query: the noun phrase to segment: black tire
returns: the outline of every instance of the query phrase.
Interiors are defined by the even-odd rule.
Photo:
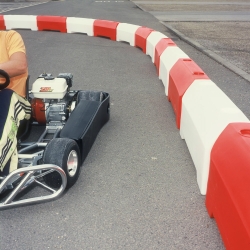
[[[81,161],[80,156],[80,152],[79,148],[77,144],[74,140],[66,138],[55,138],[50,141],[46,147],[43,156],[43,164],[55,164],[63,169],[67,177],[67,189],[73,186],[76,182],[79,176],[80,172],[80,167]],[[44,178],[45,183],[52,187],[57,188],[61,186],[62,182],[60,175],[56,172],[52,172],[52,173],[45,175]]]

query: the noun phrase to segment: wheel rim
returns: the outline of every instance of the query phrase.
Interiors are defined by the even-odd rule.
[[[69,176],[73,177],[76,173],[78,166],[78,159],[77,152],[74,150],[72,150],[69,155],[68,157],[67,164],[67,168]]]

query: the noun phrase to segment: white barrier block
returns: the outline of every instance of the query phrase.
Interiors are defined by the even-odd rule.
[[[135,25],[124,23],[119,23],[116,30],[117,32],[117,36],[116,40],[119,41],[123,41],[128,42],[131,46],[135,46],[135,34],[138,28],[142,27],[141,26]]]
[[[169,73],[171,69],[178,60],[178,59],[183,58],[189,58],[188,55],[183,52],[179,47],[175,46],[168,46],[161,55],[160,57],[159,74],[159,79],[161,79],[165,88],[165,93],[167,97],[168,95],[169,76]]]
[[[153,64],[155,59],[155,57],[154,59],[155,55],[155,48],[158,42],[163,38],[168,38],[168,37],[161,33],[157,31],[152,31],[154,32],[151,32],[147,39],[146,44],[146,54],[151,56]]]
[[[197,173],[197,181],[201,194],[205,195],[207,190],[207,185],[209,172],[210,158],[210,153],[213,146],[218,137],[228,124],[234,122],[249,122],[248,118],[243,113],[216,84],[209,80],[195,80],[185,93],[182,99],[182,111],[180,129],[181,137],[185,140],[195,166]]]
[[[4,19],[6,28],[6,30],[17,29],[29,29],[33,31],[37,31],[38,30],[37,21],[37,16],[31,15],[4,15]]]
[[[88,35],[89,36],[93,36],[94,34],[94,23],[95,19],[80,18],[72,17],[67,17],[66,21],[67,33],[83,33]]]

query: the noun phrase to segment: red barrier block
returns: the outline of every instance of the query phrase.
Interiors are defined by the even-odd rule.
[[[119,23],[119,22],[104,20],[95,20],[94,23],[94,36],[108,37],[109,38],[114,41],[116,41],[116,29]]]
[[[4,17],[3,15],[0,15],[0,30],[6,30],[6,28],[5,24]]]
[[[187,59],[179,59],[174,65],[171,69],[169,75],[168,98],[169,102],[170,100],[176,115],[176,123],[178,130],[180,127],[181,112],[182,106],[182,98],[184,94],[189,87],[194,81],[194,80],[201,79],[209,79],[208,77],[194,61],[186,58]]]
[[[37,22],[38,30],[41,31],[46,30],[59,31],[65,33],[67,33],[66,22],[67,17],[61,16],[37,16]]]
[[[250,189],[250,123],[230,123],[217,139],[211,151],[210,169],[207,189],[206,202],[206,206],[210,217],[214,217],[216,221],[226,248],[228,250],[250,249],[250,198],[249,200]]]
[[[138,28],[135,34],[135,46],[141,48],[144,53],[146,53],[146,42],[147,38],[153,30],[154,29],[152,29],[145,27],[141,27],[139,28]]]
[[[155,54],[154,63],[156,67],[158,76],[159,76],[159,71],[160,57],[164,50],[169,46],[176,46],[176,44],[169,38],[162,38],[157,44],[155,48]]]

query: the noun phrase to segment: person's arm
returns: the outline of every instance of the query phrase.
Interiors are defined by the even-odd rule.
[[[2,63],[0,63],[0,68],[8,73],[10,77],[14,77],[25,73],[27,69],[27,61],[26,54],[22,52],[14,52],[10,57],[9,61]]]

